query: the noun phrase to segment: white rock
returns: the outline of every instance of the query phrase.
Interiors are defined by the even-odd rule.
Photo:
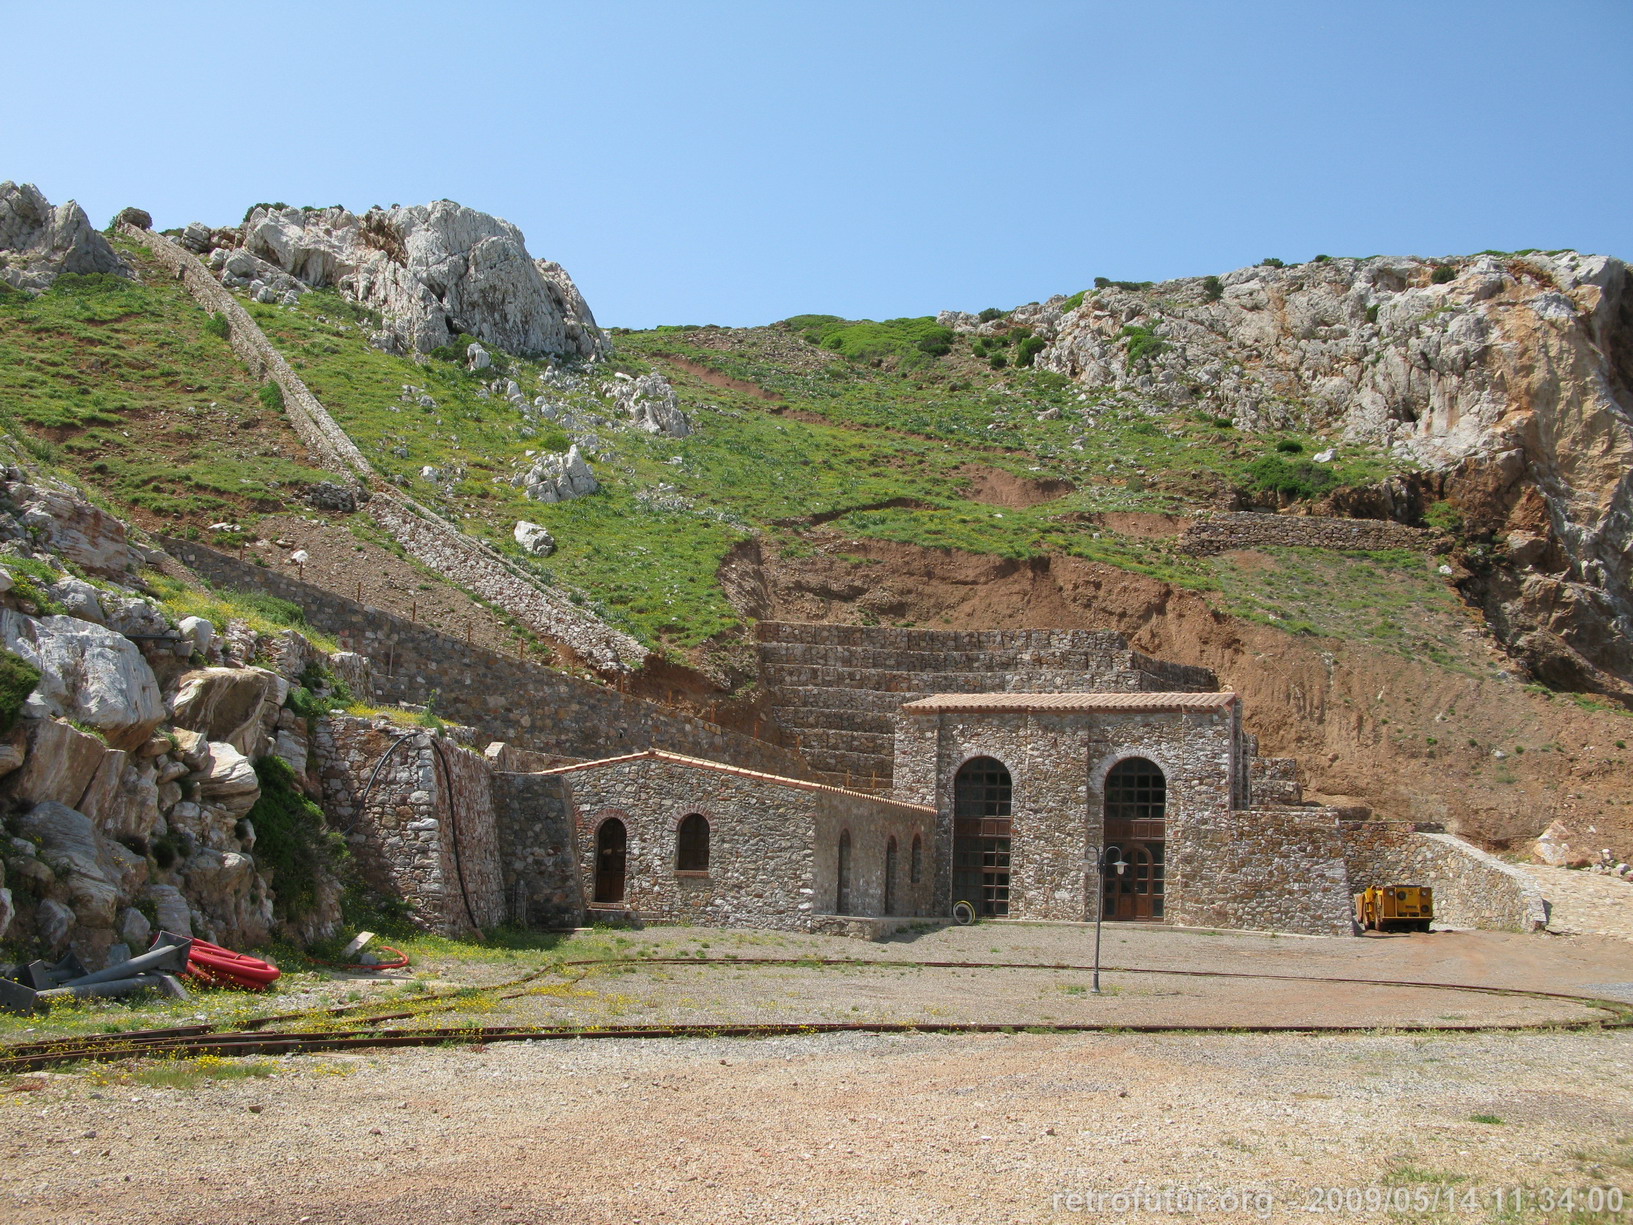
[[[513,530],[513,536],[517,543],[529,554],[538,557],[548,557],[555,551],[556,542],[553,536],[541,525],[527,521],[518,521]]]
[[[71,616],[29,618],[10,610],[0,610],[0,637],[8,648],[41,670],[41,679],[30,699],[31,712],[75,719],[99,729],[114,748],[134,748],[146,741],[165,713],[156,678],[135,644],[118,633]]]
[[[240,754],[254,758],[268,752],[280,709],[288,694],[289,684],[284,678],[268,670],[253,668],[206,668],[184,674],[171,705],[174,726],[201,733],[208,741],[229,744]]]
[[[680,438],[691,434],[690,420],[679,408],[677,396],[672,386],[660,375],[648,374],[636,379],[620,379],[614,389],[615,402],[636,427],[651,433]]]
[[[487,369],[492,366],[491,355],[478,343],[472,343],[467,348],[467,367],[471,372]]]
[[[1312,457],[1315,462],[1326,463],[1330,462],[1335,458],[1336,454],[1335,449],[1325,449],[1314,454]]]
[[[131,270],[115,252],[104,235],[97,231],[78,204],[71,201],[53,208],[33,184],[17,184],[8,180],[0,184],[0,280],[20,289],[44,290],[62,273],[131,275]]]
[[[207,653],[215,635],[215,626],[207,619],[195,616],[189,616],[178,622],[178,628],[195,650],[202,654]]]
[[[523,488],[530,499],[547,503],[558,503],[594,493],[599,489],[599,484],[585,461],[578,445],[574,443],[566,453],[547,453],[539,457],[529,470],[515,478],[513,483]]]

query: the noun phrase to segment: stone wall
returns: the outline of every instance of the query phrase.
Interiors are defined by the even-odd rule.
[[[1374,885],[1423,884],[1434,888],[1435,922],[1457,927],[1533,931],[1547,927],[1548,906],[1532,877],[1454,836],[1436,832],[1421,832],[1410,824],[1372,821],[1345,824],[1344,831],[1352,894]]]
[[[1081,921],[1094,917],[1094,897],[1085,869],[1087,847],[1103,841],[1104,779],[1113,766],[1127,757],[1144,757],[1162,768],[1168,785],[1166,915],[1171,922],[1191,922],[1189,907],[1210,897],[1211,884],[1201,831],[1220,820],[1241,797],[1243,741],[1239,702],[1233,701],[1208,711],[1047,711],[902,713],[902,798],[933,799],[937,817],[935,896],[951,902],[954,777],[971,757],[990,756],[1006,765],[1012,780],[1010,914],[1012,918]]]
[[[568,783],[562,776],[497,772],[492,775],[492,792],[509,920],[529,928],[567,928],[582,924],[585,910]]]
[[[1182,533],[1176,544],[1180,550],[1198,556],[1209,556],[1233,550],[1275,547],[1303,547],[1350,551],[1398,549],[1425,550],[1433,534],[1388,520],[1334,518],[1264,513],[1240,512],[1217,514],[1194,523]]]
[[[852,839],[852,910],[865,915],[882,911],[884,845],[890,835],[898,838],[902,914],[933,912],[928,837],[933,814],[927,809],[824,786],[654,752],[563,768],[540,777],[562,780],[571,801],[582,895],[593,899],[597,831],[609,818],[623,821],[627,832],[627,874],[623,901],[606,907],[664,921],[801,930],[834,905],[834,865],[840,828],[850,828]],[[700,874],[676,869],[677,832],[681,819],[695,812],[707,818],[710,832],[708,869]],[[917,886],[906,881],[913,833],[925,838],[926,862]]]
[[[1206,669],[1173,664],[1133,651],[1123,635],[1107,632],[1055,630],[948,631],[761,622],[759,629],[761,674],[777,718],[811,764],[829,781],[870,791],[890,789],[893,783],[895,716],[902,704],[933,693],[1016,691],[1204,691],[1217,689],[1217,679]]]
[[[453,581],[500,606],[537,631],[557,640],[594,667],[621,670],[644,659],[646,652],[637,642],[571,602],[564,591],[544,587],[522,568],[423,505],[378,482],[372,466],[264,334],[247,311],[193,253],[161,236],[123,223],[122,230],[151,249],[154,259],[178,278],[204,309],[227,319],[231,347],[257,377],[267,378],[281,389],[288,421],[320,462],[356,487],[372,487],[367,512],[416,558]]]
[[[373,687],[379,701],[423,704],[434,690],[439,714],[477,729],[485,741],[506,741],[521,749],[578,760],[593,759],[655,747],[795,777],[809,777],[811,770],[797,753],[638,698],[478,646],[265,567],[254,566],[193,542],[166,540],[166,549],[208,580],[224,587],[264,591],[301,606],[312,624],[339,639],[345,649],[373,659]]]
[[[1336,810],[1319,808],[1265,808],[1213,813],[1191,827],[1192,857],[1196,866],[1178,922],[1196,926],[1291,932],[1311,935],[1346,936],[1353,933],[1351,889],[1346,857],[1347,846]]]
[[[434,931],[460,935],[498,924],[506,915],[488,765],[480,756],[430,732],[399,729],[384,721],[333,715],[316,721],[312,737],[312,760],[322,788],[323,808],[330,822],[345,834],[362,880],[381,893],[408,902],[415,921]]]

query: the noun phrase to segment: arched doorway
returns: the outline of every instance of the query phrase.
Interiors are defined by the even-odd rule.
[[[1011,774],[999,760],[989,757],[976,757],[961,766],[954,781],[952,902],[969,901],[981,915],[1001,917],[1008,914],[1012,786]]]
[[[895,914],[896,892],[895,888],[898,854],[898,845],[895,836],[890,836],[887,841],[885,859],[884,899],[883,912],[886,916]]]
[[[623,902],[625,894],[627,831],[623,821],[614,816],[602,821],[596,832],[596,845],[593,904],[615,904]]]
[[[837,860],[836,914],[850,914],[850,877],[851,841],[849,830],[841,831],[838,845]]]
[[[1105,918],[1119,920],[1159,920],[1164,917],[1166,780],[1161,768],[1147,759],[1136,757],[1119,761],[1107,775],[1104,790],[1104,844],[1119,849],[1127,866],[1121,874],[1109,869],[1105,879]]]

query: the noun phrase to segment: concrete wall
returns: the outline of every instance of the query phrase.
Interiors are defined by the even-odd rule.
[[[582,896],[593,897],[596,832],[605,819],[622,819],[627,831],[627,873],[623,908],[647,918],[678,922],[806,930],[814,916],[832,908],[832,864],[818,867],[836,848],[839,827],[847,824],[852,831],[855,909],[878,914],[882,899],[881,871],[885,838],[893,831],[900,840],[904,878],[913,829],[928,830],[932,815],[924,809],[816,785],[652,754],[562,769],[539,777],[560,779],[571,802]],[[676,832],[683,816],[700,812],[710,823],[710,853],[707,874],[687,874],[676,871]],[[902,883],[904,905],[928,905],[928,894]]]
[[[373,659],[373,685],[378,701],[421,703],[435,690],[437,710],[446,718],[475,727],[485,740],[508,742],[526,750],[578,759],[595,759],[656,747],[795,777],[809,777],[811,770],[797,753],[539,665],[494,652],[265,567],[255,566],[193,542],[166,540],[166,549],[211,582],[225,587],[264,591],[300,605],[312,624],[339,639],[345,649]]]
[[[1374,821],[1345,824],[1344,828],[1351,892],[1394,883],[1430,885],[1434,890],[1435,922],[1457,927],[1528,931],[1542,930],[1547,924],[1548,906],[1532,877],[1454,836],[1436,832],[1419,832],[1408,824]]]
[[[407,731],[382,722],[333,715],[314,722],[311,757],[322,788],[322,804],[329,821],[346,835],[360,875],[373,889],[409,903],[415,921],[432,930],[458,935],[493,926],[507,918],[487,763],[480,756],[432,733]]]

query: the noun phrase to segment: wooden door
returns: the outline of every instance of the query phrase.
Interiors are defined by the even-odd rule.
[[[608,818],[597,830],[594,887],[594,904],[613,904],[623,902],[625,894],[627,832],[622,821],[616,818]]]

